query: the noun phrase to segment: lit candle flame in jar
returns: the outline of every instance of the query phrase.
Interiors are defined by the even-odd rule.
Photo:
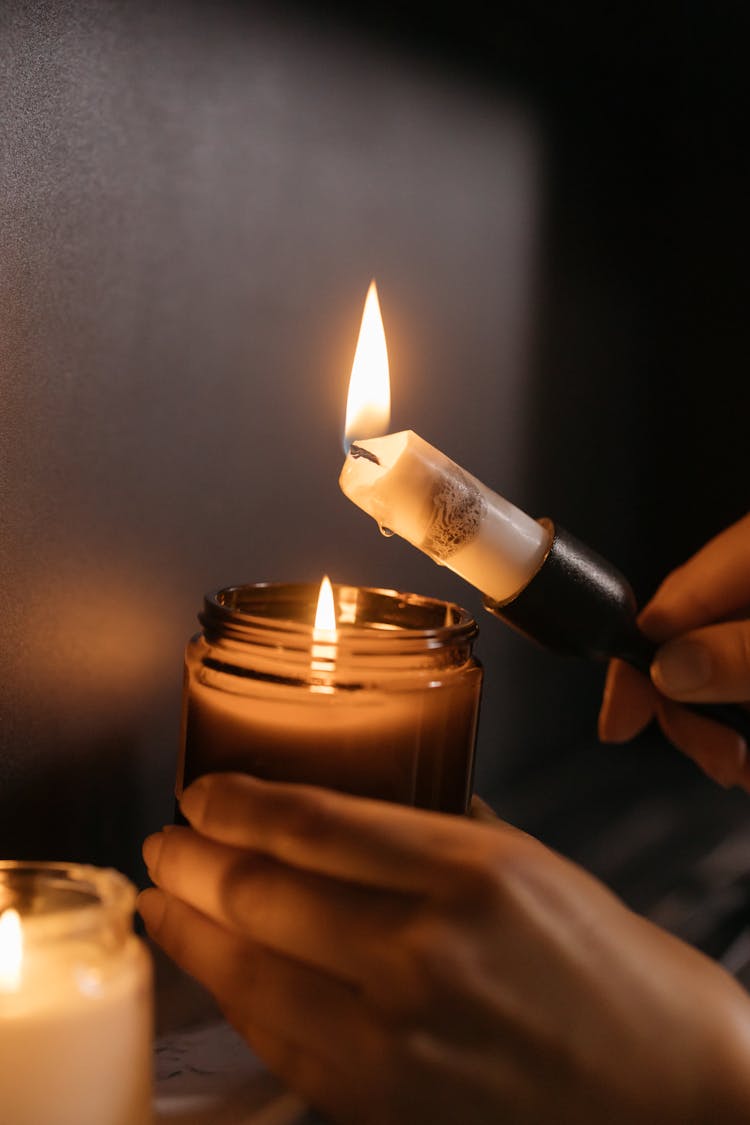
[[[321,582],[312,634],[311,669],[316,672],[331,672],[335,666],[337,634],[335,605],[332,586],[328,576],[324,576]]]
[[[349,385],[346,412],[344,446],[346,452],[354,440],[376,437],[387,433],[390,422],[390,393],[389,366],[385,335],[376,286],[374,280],[370,284],[365,302]]]
[[[336,640],[336,617],[332,585],[328,576],[324,576],[321,582],[313,631],[315,640]]]
[[[13,909],[6,909],[0,916],[0,991],[16,991],[21,983],[21,974],[23,959],[23,938],[20,917],[17,911]]]

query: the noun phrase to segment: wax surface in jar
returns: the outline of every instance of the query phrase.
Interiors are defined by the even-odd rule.
[[[201,666],[202,641],[195,641],[188,647],[182,772],[177,791],[201,774],[218,770],[240,770],[267,779],[316,784],[355,794],[450,812],[465,813],[469,798],[482,669],[476,664],[439,684],[425,677],[423,685],[399,692],[361,686],[353,690],[316,691],[309,686],[245,679],[240,688],[224,674]]]

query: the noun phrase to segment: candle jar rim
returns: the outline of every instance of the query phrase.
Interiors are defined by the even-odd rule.
[[[79,936],[104,926],[114,934],[128,931],[135,906],[136,888],[128,878],[114,868],[60,861],[0,860],[0,914],[9,909],[16,909],[22,918],[25,937],[42,941],[55,938]]]
[[[405,641],[427,646],[470,641],[479,633],[477,623],[468,611],[456,603],[424,595],[384,588],[331,583],[338,608],[336,628],[338,645],[359,641],[378,633],[378,646],[401,645]],[[205,595],[203,610],[198,616],[207,636],[219,634],[241,639],[254,631],[277,632],[291,639],[297,637],[309,641],[313,634],[319,583],[258,582],[223,587]],[[305,609],[304,618],[291,612],[292,606]]]

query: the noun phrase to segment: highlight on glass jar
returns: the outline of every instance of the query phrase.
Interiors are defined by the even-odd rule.
[[[83,865],[0,860],[0,1120],[19,1125],[142,1125],[152,1119],[152,964],[146,946],[132,930],[136,888],[118,871]]]
[[[483,672],[472,650],[479,629],[469,613],[454,603],[392,590],[332,585],[328,619],[316,609],[328,593],[311,584],[260,583],[225,588],[206,596],[199,620],[203,626],[186,648],[181,749],[175,796],[200,775],[216,771],[238,771],[269,779],[315,784],[347,792],[445,812],[466,813],[471,794],[477,724]]]

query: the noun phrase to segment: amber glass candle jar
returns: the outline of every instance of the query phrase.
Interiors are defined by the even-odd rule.
[[[472,651],[478,628],[470,615],[457,605],[411,594],[347,586],[334,586],[336,632],[322,636],[313,629],[318,589],[313,585],[257,584],[226,588],[206,597],[200,620],[203,630],[193,637],[186,648],[182,746],[175,793],[206,772],[238,770],[263,778],[314,784],[364,796],[453,813],[466,812],[471,792],[482,670]]]

